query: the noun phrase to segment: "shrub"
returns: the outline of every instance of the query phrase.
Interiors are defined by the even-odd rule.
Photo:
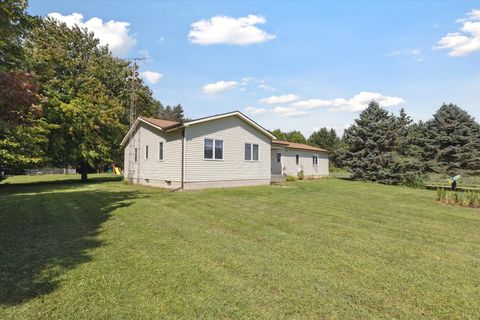
[[[437,201],[445,201],[446,197],[446,190],[443,188],[438,188],[436,191],[437,197]]]
[[[303,180],[305,178],[304,173],[303,169],[302,171],[301,169],[298,173],[298,178],[299,180]]]
[[[292,182],[297,181],[297,177],[291,175],[287,175],[286,177],[286,181],[288,182]]]
[[[470,207],[475,207],[476,205],[479,201],[479,193],[474,191],[469,191],[471,192],[467,192],[466,195],[465,199],[466,205],[468,205]]]

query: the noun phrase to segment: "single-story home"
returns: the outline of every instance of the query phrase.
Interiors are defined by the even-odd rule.
[[[328,175],[328,151],[308,145],[277,140],[269,131],[239,111],[236,111],[182,122],[142,117],[138,118],[128,132],[121,143],[125,148],[124,155],[124,176],[129,182],[176,189],[196,189],[214,187],[227,187],[269,184],[273,181],[283,180],[285,175],[297,175],[301,170],[305,176],[319,177]]]

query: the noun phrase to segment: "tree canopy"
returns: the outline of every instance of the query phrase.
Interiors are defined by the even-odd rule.
[[[8,0],[2,6],[0,17],[2,23],[0,45],[0,167],[24,169],[29,167],[42,165],[71,166],[81,169],[82,179],[86,180],[88,170],[101,165],[107,165],[113,161],[122,162],[120,142],[128,128],[130,104],[130,81],[135,81],[137,115],[155,117],[162,104],[154,98],[150,89],[137,77],[132,77],[130,63],[112,56],[107,47],[100,46],[93,34],[78,27],[70,27],[53,19],[39,19],[28,15],[25,1]],[[183,109],[178,105],[171,113],[183,115]]]

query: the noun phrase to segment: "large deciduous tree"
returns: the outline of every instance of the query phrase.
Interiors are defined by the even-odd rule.
[[[29,72],[24,50],[23,43],[31,28],[37,20],[29,16],[26,11],[27,1],[6,0],[1,3],[0,10],[0,145],[0,169],[7,168],[14,171],[40,165],[46,161],[44,150],[47,140],[47,133],[51,127],[42,118],[41,97],[38,93],[38,83],[35,74]]]
[[[130,102],[129,81],[133,81],[128,63],[120,59],[112,57],[107,47],[101,47],[92,34],[77,27],[69,28],[64,24],[47,18],[36,28],[27,42],[27,51],[30,61],[40,81],[40,93],[47,98],[44,104],[44,117],[50,123],[56,125],[49,135],[48,153],[52,164],[62,166],[73,166],[81,169],[82,181],[86,181],[89,168],[94,168],[98,165],[105,165],[114,160],[119,161],[121,157],[120,141],[128,126]],[[138,78],[135,87],[137,87],[137,115],[154,116],[159,103],[152,98],[151,92]]]
[[[307,142],[305,137],[301,132],[297,130],[293,130],[293,131],[288,132],[285,134],[286,138],[287,141],[295,143],[301,143],[305,144]]]

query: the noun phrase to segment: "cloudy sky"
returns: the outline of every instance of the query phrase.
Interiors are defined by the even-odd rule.
[[[284,130],[299,129],[308,135],[316,128],[326,126],[342,131],[373,98],[393,113],[403,106],[414,119],[427,119],[444,102],[456,103],[480,120],[480,1],[404,2],[347,2],[266,2],[217,2],[103,1],[33,1],[29,9],[32,14],[51,17],[72,25],[77,24],[90,30],[119,57],[148,57],[141,65],[141,75],[150,86],[158,99],[165,104],[182,104],[188,117],[193,118],[235,110],[244,112],[266,127],[272,129],[279,127]]]

